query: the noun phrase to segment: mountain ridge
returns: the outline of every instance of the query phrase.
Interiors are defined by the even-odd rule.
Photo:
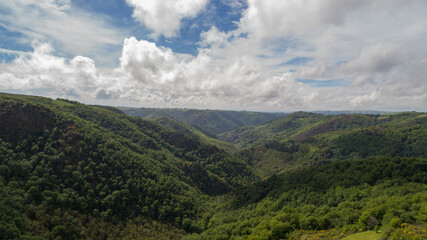
[[[211,132],[216,135],[228,131],[235,129],[242,126],[257,124],[271,120],[278,117],[286,115],[285,113],[268,113],[244,111],[235,111],[213,110],[182,109],[175,109],[137,108],[127,108],[121,107],[120,109],[129,115],[141,117],[149,119],[155,119],[164,117],[168,117],[188,124],[200,127],[206,131]]]

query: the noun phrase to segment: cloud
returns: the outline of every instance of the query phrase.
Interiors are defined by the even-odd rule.
[[[175,53],[170,49],[159,47],[154,43],[143,40],[139,41],[133,37],[125,40],[119,67],[113,70],[101,71],[97,69],[93,60],[85,57],[79,56],[69,59],[53,56],[54,50],[50,44],[34,42],[34,52],[21,55],[10,64],[1,65],[0,84],[0,89],[7,90],[17,89],[29,93],[34,93],[46,89],[53,89],[43,95],[55,97],[66,97],[93,102],[115,102],[139,104],[143,103],[150,106],[177,106],[223,108],[243,108],[266,107],[277,108],[281,106],[291,106],[295,107],[299,104],[304,104],[298,94],[304,95],[307,88],[296,82],[288,75],[263,79],[262,71],[254,60],[236,56],[232,64],[223,65],[210,55],[209,51],[202,51],[195,57]]]
[[[200,11],[204,9],[208,1],[209,0],[166,0],[162,1],[142,0],[126,0],[129,6],[134,7],[133,17],[138,21],[154,32],[154,36],[164,35],[166,37],[176,37],[181,26],[181,20],[184,18],[194,18]]]
[[[11,63],[1,65],[0,70],[0,89],[18,89],[24,91],[35,89],[50,88],[54,88],[60,90],[76,90],[93,87],[96,82],[97,74],[97,70],[93,60],[82,56],[77,56],[70,60],[52,55],[54,50],[50,44],[45,43],[33,42],[34,51],[31,53],[22,54]]]
[[[263,1],[257,0],[249,0],[248,3],[249,6],[241,20],[240,19],[241,30],[246,31],[259,38],[268,38],[293,35],[298,33],[299,31],[314,30],[318,27],[324,25],[342,25],[347,13],[359,8],[370,1],[364,0],[354,0],[344,1],[334,0],[318,1],[314,0],[302,1],[295,0],[281,1],[267,0]]]
[[[174,53],[171,49],[160,47],[153,43],[145,40],[138,40],[134,37],[125,40],[119,66],[112,70],[100,71],[93,60],[82,56],[77,56],[72,59],[54,56],[54,50],[50,44],[33,42],[34,51],[21,55],[10,64],[0,65],[0,89],[7,90],[17,89],[29,93],[42,93],[47,96],[71,98],[91,103],[152,106],[157,107],[183,107],[241,109],[281,109],[292,110],[360,108],[371,109],[398,108],[414,106],[419,108],[418,103],[427,101],[427,90],[423,76],[427,75],[425,68],[426,61],[423,54],[415,55],[406,51],[405,55],[414,57],[413,61],[408,62],[404,71],[398,74],[389,71],[402,63],[386,64],[376,68],[368,68],[372,73],[372,84],[361,86],[329,87],[331,80],[315,83],[326,87],[321,88],[299,81],[297,72],[288,72],[281,74],[266,74],[263,66],[258,64],[257,59],[246,56],[229,57],[226,59],[216,58],[216,53],[209,49],[201,50],[196,57]],[[372,54],[363,53],[349,62],[331,69],[336,75],[345,73],[360,76],[358,72],[366,66],[357,63],[383,58],[376,56],[392,56],[401,47],[393,45],[374,45],[365,49]],[[378,54],[369,49],[378,49],[382,47],[392,52],[384,54],[378,50]],[[335,81],[332,85],[341,85]],[[408,59],[403,57],[401,61]]]
[[[144,40],[138,41],[134,37],[127,39],[124,42],[121,60],[121,66],[124,72],[129,72],[132,76],[134,78],[143,83],[151,85],[154,84],[166,84],[175,80],[177,73],[177,66],[179,63],[177,58],[170,49],[161,49],[157,47],[155,43],[149,42]]]
[[[218,58],[212,49],[201,49],[196,57],[174,53],[171,49],[163,48],[145,40],[138,40],[133,37],[125,40],[119,69],[123,76],[127,76],[125,81],[128,85],[119,91],[109,87],[109,91],[122,96],[128,92],[133,92],[133,101],[154,105],[159,104],[164,104],[168,106],[176,106],[244,109],[251,108],[295,108],[299,106],[308,106],[304,100],[309,93],[309,87],[295,81],[289,73],[279,76],[267,76],[263,74],[263,69],[254,58],[244,56],[230,56],[226,59]]]
[[[232,33],[227,33],[220,31],[214,26],[213,26],[206,32],[201,32],[200,36],[201,42],[200,40],[200,45],[203,47],[208,47],[212,45],[222,46],[228,43],[228,39],[232,36]]]
[[[113,61],[111,55],[112,49],[116,48],[119,49],[126,32],[108,24],[108,17],[93,13],[87,12],[72,5],[70,0],[15,0],[13,1],[0,1],[0,8],[2,11],[2,16],[0,19],[0,26],[11,33],[18,34],[15,38],[22,44],[29,43],[36,39],[54,44],[62,53],[70,56],[81,55],[91,56],[100,64],[107,65],[111,65]]]
[[[345,26],[353,15],[361,16],[358,14],[366,10],[373,11],[384,9],[397,8],[416,2],[411,0],[379,0],[375,1],[365,0],[349,0],[345,1],[337,0],[326,0],[322,1],[310,0],[303,1],[293,0],[282,1],[266,0],[248,0],[248,7],[240,21],[241,31],[245,31],[250,33],[259,38],[286,37],[290,35],[299,35],[308,31],[313,31],[315,32],[329,30],[327,28]]]
[[[229,6],[234,10],[240,10],[244,8],[246,3],[245,4],[245,0],[221,0],[222,3]]]
[[[362,49],[359,57],[341,66],[341,69],[346,72],[359,72],[370,73],[385,72],[389,71],[394,67],[408,60],[407,58],[407,50],[404,46],[400,46],[396,44],[388,43],[385,44],[379,43],[366,46]]]
[[[427,6],[423,0],[380,0],[376,1],[362,0],[350,0],[346,1],[334,0],[317,1],[313,0],[302,1],[292,0],[285,1],[259,0],[248,0],[248,6],[239,22],[239,28],[235,32],[248,34],[248,39],[253,42],[252,49],[259,49],[269,45],[269,50],[265,54],[279,55],[283,62],[283,58],[290,59],[298,57],[310,57],[315,58],[312,64],[321,60],[328,64],[346,61],[358,55],[367,45],[392,42],[398,43],[407,42],[426,35],[424,20]]]
[[[98,60],[80,55],[69,58],[57,56],[51,44],[41,41],[33,43],[34,51],[26,53],[15,52],[19,57],[9,64],[0,64],[0,89],[19,89],[34,93],[38,89],[51,89],[48,96],[68,97],[86,102],[119,105],[166,107],[183,107],[266,110],[364,109],[401,110],[414,110],[426,111],[427,101],[427,53],[425,24],[427,5],[422,1],[381,0],[377,1],[348,1],[328,0],[320,2],[312,0],[264,1],[250,0],[237,29],[223,32],[213,25],[208,31],[201,33],[197,56],[180,54],[147,40],[131,37],[124,39],[119,65],[109,69],[95,67]],[[183,15],[171,14],[178,24],[168,29],[161,27],[152,30],[158,34],[177,34],[182,18],[195,16],[199,10],[194,6]],[[165,2],[152,1],[150,6],[153,10],[145,17],[158,17],[159,25],[164,15],[157,15]],[[129,2],[137,10],[143,2]],[[60,7],[54,11],[61,15],[67,8]],[[172,11],[168,6],[162,10]]]
[[[427,5],[421,0],[407,1],[400,0],[388,1],[384,0],[374,1],[341,1],[337,0],[317,1],[267,1],[249,0],[247,9],[239,23],[239,28],[236,32],[249,34],[246,42],[250,44],[252,49],[267,49],[259,61],[281,62],[272,65],[284,71],[292,71],[294,79],[311,79],[322,86],[327,85],[333,79],[337,79],[334,85],[343,85],[340,89],[334,88],[316,89],[316,101],[320,104],[310,103],[311,107],[330,108],[338,107],[333,101],[339,102],[343,106],[350,108],[388,108],[399,109],[408,108],[423,109],[427,102],[425,91],[427,87],[425,71],[421,66],[427,57],[427,49],[423,43],[427,38],[425,25]],[[294,66],[281,63],[308,57],[312,60],[298,66]]]

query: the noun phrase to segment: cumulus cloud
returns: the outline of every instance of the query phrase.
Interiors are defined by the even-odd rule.
[[[317,95],[317,91],[301,83],[296,82],[293,74],[288,72],[280,75],[269,75],[259,63],[256,58],[245,55],[226,55],[225,59],[217,56],[218,52],[213,49],[201,49],[196,57],[188,56],[175,53],[170,49],[157,46],[153,43],[143,40],[139,41],[135,38],[125,39],[120,66],[116,71],[120,72],[122,77],[120,87],[109,87],[107,91],[123,98],[153,106],[179,106],[204,108],[253,109],[293,109],[310,108]],[[217,51],[227,50],[229,46],[224,46]]]
[[[299,35],[308,31],[323,31],[335,26],[345,26],[351,16],[358,15],[362,10],[374,11],[386,8],[387,9],[404,6],[410,4],[414,1],[400,0],[379,0],[375,1],[365,0],[349,0],[345,1],[337,0],[326,0],[322,1],[310,0],[305,1],[291,0],[284,1],[264,0],[248,0],[248,7],[240,21],[241,30],[246,31],[260,38],[267,38],[294,35]]]
[[[419,0],[407,1],[400,0],[386,1],[341,1],[337,0],[317,1],[269,1],[249,0],[247,9],[239,23],[240,27],[237,31],[249,34],[247,42],[252,42],[252,48],[259,49],[267,45],[274,51],[261,54],[269,60],[276,59],[282,63],[289,59],[301,57],[308,57],[313,60],[300,66],[292,66],[284,64],[274,65],[284,71],[292,71],[294,79],[308,79],[320,81],[334,79],[342,79],[343,83],[350,82],[348,86],[337,88],[315,89],[317,101],[327,108],[339,108],[334,102],[339,102],[342,108],[388,108],[401,109],[409,106],[413,109],[423,109],[427,102],[425,91],[426,87],[425,80],[426,76],[422,66],[427,56],[427,49],[423,43],[427,38],[424,21],[427,8],[425,2]],[[259,61],[266,61],[263,56]]]
[[[232,36],[232,33],[227,33],[220,31],[214,26],[213,26],[206,32],[202,32],[200,36],[201,40],[200,45],[203,47],[208,47],[212,45],[222,46],[228,43],[228,39]]]
[[[175,106],[225,108],[262,108],[266,106],[277,108],[281,106],[295,107],[305,103],[300,96],[306,95],[308,89],[300,83],[296,83],[290,75],[277,76],[264,79],[262,71],[253,60],[237,57],[232,65],[220,65],[206,50],[195,57],[175,53],[170,49],[159,47],[153,43],[143,40],[139,41],[133,37],[125,40],[119,67],[113,70],[102,72],[98,71],[93,60],[79,55],[71,60],[53,55],[54,51],[50,44],[42,43],[33,43],[34,51],[20,56],[10,64],[1,65],[0,84],[0,89],[19,89],[30,93],[35,92],[39,89],[56,89],[47,96],[76,98],[91,102],[101,101],[105,104],[109,101],[138,104],[142,103],[152,106]]]
[[[70,59],[56,56],[51,44],[34,42],[34,51],[29,53],[15,53],[20,56],[10,64],[0,64],[0,89],[21,89],[28,90],[54,88],[53,96],[68,96],[85,101],[138,106],[281,110],[350,109],[426,110],[427,102],[427,54],[425,25],[427,5],[422,1],[385,0],[373,1],[357,0],[295,1],[250,0],[237,29],[225,33],[213,26],[207,31],[201,33],[198,54],[194,56],[178,53],[149,41],[132,37],[124,39],[119,65],[113,69],[101,70],[95,66],[95,61],[82,55]],[[193,17],[207,3],[198,2],[183,12],[162,15],[160,9],[164,11],[178,11],[163,6],[164,1],[137,2],[129,0],[129,4],[135,7],[135,18],[140,17],[144,24],[149,25],[144,21],[152,21],[154,33],[172,36],[179,30],[181,20],[186,17]],[[321,88],[303,83],[311,81],[339,84]],[[159,25],[162,18],[176,19],[169,29]],[[287,64],[293,59],[311,59],[300,64]],[[59,14],[66,10],[58,9]]]
[[[209,0],[166,0],[162,1],[142,0],[126,0],[127,3],[134,8],[133,17],[154,32],[154,36],[163,35],[167,37],[172,37],[176,36],[181,26],[181,20],[184,18],[194,18],[200,11],[204,9],[208,1]]]
[[[51,45],[45,43],[33,42],[34,52],[21,55],[9,64],[3,64],[0,68],[0,89],[13,89],[25,91],[36,89],[53,88],[60,90],[76,90],[93,87],[96,82],[97,74],[97,70],[93,60],[82,56],[77,56],[70,60],[52,55],[54,50]]]
[[[42,41],[50,42],[60,49],[62,53],[69,55],[89,55],[95,59],[100,64],[107,65],[111,65],[114,59],[110,56],[112,48],[117,47],[120,49],[120,45],[125,35],[124,31],[110,25],[107,20],[107,17],[97,14],[87,12],[72,5],[70,0],[15,0],[13,1],[0,1],[0,9],[2,9],[2,16],[0,19],[0,26],[12,33],[18,33],[16,37],[11,36],[11,38],[15,38],[17,42],[24,43],[29,43],[34,39],[38,39]]]
[[[157,47],[155,43],[149,42],[144,40],[138,41],[134,37],[124,40],[123,49],[121,59],[121,66],[124,72],[128,72],[135,79],[147,85],[162,84],[167,84],[175,80],[179,71],[179,59],[174,55],[170,49],[161,49]]]

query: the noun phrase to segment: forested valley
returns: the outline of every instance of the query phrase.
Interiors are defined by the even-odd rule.
[[[138,109],[85,105],[71,100],[8,94],[0,94],[0,239],[256,239],[427,239],[427,113],[412,112],[371,114],[326,114],[302,112],[287,114],[272,114],[224,111],[149,110],[150,119],[128,115],[124,112],[138,113]]]

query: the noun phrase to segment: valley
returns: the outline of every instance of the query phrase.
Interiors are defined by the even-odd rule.
[[[427,218],[427,114],[422,112],[325,114],[311,112],[273,113],[179,109],[137,109],[87,105],[68,100],[0,93],[0,239],[272,239],[356,239],[369,234],[374,239],[425,239]]]

